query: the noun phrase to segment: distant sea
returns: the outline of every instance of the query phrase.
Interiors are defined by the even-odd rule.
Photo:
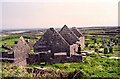
[[[0,29],[0,32],[21,32],[31,30],[38,30],[40,28],[17,28],[15,29]]]
[[[24,31],[37,30],[44,30],[49,28],[50,27],[46,28],[17,28],[7,29],[3,28],[5,29],[0,28],[0,33],[3,32],[20,32]],[[83,29],[100,29],[113,28],[118,28],[118,26],[92,26],[86,27],[82,26],[84,27],[78,27],[76,28]],[[61,28],[56,28],[54,29],[59,30]]]

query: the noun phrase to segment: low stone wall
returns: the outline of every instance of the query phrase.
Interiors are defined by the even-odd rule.
[[[71,55],[70,59],[71,61],[69,62],[81,62],[82,60],[82,55]]]
[[[39,54],[29,54],[27,60],[27,64],[40,64],[39,59]]]
[[[55,56],[53,60],[52,59],[51,63],[61,63],[74,62],[81,62],[82,60],[82,56],[80,55],[71,55],[71,57],[67,57],[66,55],[58,55],[60,56]]]
[[[0,62],[8,62],[13,63],[14,61],[14,54],[12,53],[13,54],[8,54],[8,52],[1,52],[0,57]]]
[[[0,62],[6,62],[13,63],[15,59],[13,58],[0,58]]]
[[[55,63],[64,63],[65,59],[66,61],[67,55],[57,55],[55,56],[54,57],[54,58],[52,62]]]
[[[1,52],[2,56],[1,58],[14,58],[14,54],[12,54],[14,53],[10,54],[7,52]]]
[[[8,58],[8,52],[1,52],[2,54],[2,58]]]
[[[40,53],[36,54],[29,54],[29,57],[27,59],[27,64],[40,64],[41,62],[45,62],[47,64],[62,63],[73,62],[81,62],[82,60],[82,56],[80,55],[71,55],[71,57],[67,57],[67,55],[54,55],[54,58],[51,57],[47,54],[43,53]]]
[[[2,56],[2,62],[6,62],[5,61],[15,64],[13,65],[20,65],[25,66],[27,64],[40,64],[41,62],[45,62],[47,64],[61,63],[74,62],[81,62],[82,60],[82,56],[80,55],[71,55],[69,58],[66,54],[54,55],[54,58],[52,58],[50,54],[44,53],[29,54],[28,57],[29,58],[14,58],[14,55],[12,54],[8,54],[7,52],[3,52],[5,53],[2,53],[3,58]]]

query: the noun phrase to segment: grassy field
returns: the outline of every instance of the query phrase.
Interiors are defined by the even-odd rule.
[[[111,53],[110,51],[108,54],[104,54],[104,46],[102,46],[102,43],[101,36],[97,35],[89,35],[89,33],[98,32],[104,32],[103,30],[99,31],[95,31],[91,30],[89,32],[87,31],[88,34],[85,37],[85,42],[89,43],[88,44],[88,47],[86,47],[82,50],[94,51],[94,48],[96,48],[103,54],[100,56],[105,56],[105,58],[101,58],[97,53],[93,52],[93,54],[91,55],[88,54],[83,60],[85,62],[71,63],[66,63],[58,64],[46,65],[42,67],[52,68],[56,69],[56,70],[58,69],[64,72],[74,72],[76,70],[80,70],[84,72],[90,76],[91,77],[118,77],[118,75],[120,75],[119,67],[120,63],[119,65],[120,60],[118,59],[119,60],[115,59],[110,59],[108,58],[113,56],[117,57],[120,56],[120,55],[119,51],[120,53],[119,47],[118,45],[114,45],[113,48],[113,52]],[[108,45],[109,39],[110,41],[110,36],[106,35],[102,36],[104,37],[104,39]],[[28,65],[28,67],[33,67],[31,68],[37,67],[41,67],[40,65]],[[94,39],[96,39],[96,43],[94,43]],[[114,36],[113,39],[116,39],[116,36]],[[114,42],[111,42],[111,44],[114,44]],[[90,47],[93,46],[93,48]],[[109,50],[109,47],[108,48]]]
[[[85,59],[84,57],[84,62],[73,63],[69,63],[55,64],[42,66],[48,68],[53,68],[57,70],[58,69],[59,69],[64,72],[74,72],[75,70],[79,70],[79,69],[87,74],[92,77],[118,77],[119,74],[120,76],[119,67],[119,63],[117,62],[120,62],[120,60],[105,58],[101,58],[98,56],[94,54],[89,56],[88,55]],[[36,67],[42,67],[39,65],[30,65],[28,66],[33,68]]]
[[[84,31],[87,32],[87,35],[85,35],[85,42],[88,43],[88,47],[86,47],[82,50],[93,51],[93,54],[87,54],[85,58],[83,58],[83,62],[71,63],[64,63],[58,64],[46,65],[42,66],[44,65],[36,65],[30,64],[32,65],[28,65],[26,66],[34,68],[39,67],[37,68],[43,67],[48,68],[52,68],[56,70],[59,70],[63,72],[74,72],[76,70],[80,70],[87,74],[88,75],[92,77],[118,77],[120,74],[119,68],[120,64],[120,60],[118,59],[109,59],[109,57],[113,57],[111,56],[117,57],[119,56],[120,58],[120,50],[118,45],[114,45],[113,47],[113,51],[112,53],[110,52],[106,54],[104,54],[104,46],[102,46],[101,37],[102,36],[96,35],[90,35],[90,33],[100,32],[104,32],[103,30],[97,31],[99,30],[93,31],[95,30],[92,30],[88,31]],[[11,38],[6,40],[0,41],[0,45],[4,45],[5,44],[11,46],[15,45],[14,42],[14,41],[18,41],[20,36],[21,35],[9,35],[11,36],[7,35],[9,36],[3,37],[4,38],[8,37],[7,38],[11,37]],[[105,56],[105,58],[101,58],[96,52],[94,52],[95,47],[96,48],[103,54],[100,56]],[[110,39],[110,36],[106,35],[104,37],[104,41],[105,39],[106,43],[108,43]],[[5,73],[6,69],[4,71],[5,76],[6,75],[10,73],[9,72],[8,70],[7,74]],[[0,47],[0,51],[6,51],[1,48]],[[113,39],[116,39],[117,34],[116,36],[113,36]],[[21,70],[19,74],[23,74]],[[94,39],[96,39],[96,43],[95,44]],[[111,42],[111,44],[114,44],[114,42]],[[30,75],[26,72],[24,72],[28,74],[26,75]],[[120,39],[118,39],[119,41],[120,43]],[[38,37],[39,38],[42,36]],[[18,70],[19,72],[19,67]],[[108,48],[109,50],[109,47]]]
[[[18,41],[20,39],[18,38],[12,38],[14,39],[9,39],[2,41],[0,41],[0,45],[6,45],[11,46],[15,45],[14,42],[14,41]]]

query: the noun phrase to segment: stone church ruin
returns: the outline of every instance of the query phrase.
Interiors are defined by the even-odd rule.
[[[27,64],[40,64],[41,62],[45,62],[47,64],[59,63],[72,62],[81,62],[82,60],[82,55],[80,54],[81,48],[84,48],[84,36],[79,32],[77,28],[74,27],[70,29],[65,25],[64,25],[62,29],[59,31],[57,31],[53,28],[49,28],[39,40],[33,45],[34,53],[30,53],[30,50],[31,46],[29,46],[29,43],[25,41],[23,37],[20,37],[20,39],[16,44],[11,50],[12,53],[10,54],[7,52],[2,52],[2,58],[1,56],[2,61],[7,61],[12,63],[16,65],[21,65],[25,66]]]
[[[46,59],[42,58],[49,63],[50,62],[54,63],[69,62],[76,62],[74,61],[78,62],[82,60],[82,56],[78,54],[77,53],[79,45],[81,45],[81,47],[84,47],[84,37],[75,27],[71,29],[69,29],[65,24],[62,29],[58,32],[53,28],[48,29],[44,34],[42,38],[41,38],[35,43],[33,47],[34,47],[34,52],[38,54],[43,54],[43,52],[46,52],[45,56],[49,56],[44,58],[48,58],[50,59]],[[48,60],[50,61],[47,61]]]
[[[2,52],[2,59],[1,57],[2,62],[6,61],[11,63],[15,65],[20,65],[25,66],[27,63],[26,59],[28,58],[28,55],[30,51],[30,47],[29,46],[22,36],[21,36],[19,40],[15,46],[13,46],[13,48],[8,52]]]

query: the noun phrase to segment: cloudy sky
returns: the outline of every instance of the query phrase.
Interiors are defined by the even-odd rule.
[[[13,28],[11,29],[18,28],[42,28],[57,27],[61,27],[65,24],[69,26],[70,27],[75,26],[79,27],[80,26],[86,27],[84,26],[117,26],[118,24],[118,1],[120,0],[2,0],[0,3],[0,16],[1,23],[0,21],[0,26],[2,26],[2,29],[6,29]]]

